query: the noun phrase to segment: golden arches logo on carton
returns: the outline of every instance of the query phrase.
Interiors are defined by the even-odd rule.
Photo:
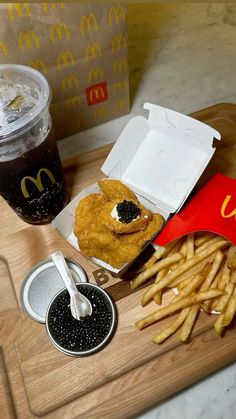
[[[115,107],[115,111],[126,111],[129,107],[129,98],[123,98],[125,99],[121,99],[116,102]]]
[[[115,96],[117,92],[122,92],[120,91],[127,90],[128,88],[128,81],[127,80],[118,82],[112,84],[112,91]]]
[[[57,69],[59,69],[60,70],[63,65],[66,67],[70,65],[74,65],[75,62],[71,51],[68,50],[63,52],[58,53],[57,58]]]
[[[121,21],[125,22],[126,18],[126,10],[120,5],[116,6],[114,6],[109,9],[108,16],[108,25],[110,26],[114,23],[118,23],[120,20],[121,18]]]
[[[28,3],[8,3],[8,15],[10,20],[13,21],[17,18],[20,17],[27,16],[31,16],[32,14],[29,6]]]
[[[102,120],[107,117],[107,109],[103,106],[104,107],[100,107],[93,110],[93,120],[97,122],[97,121]]]
[[[61,81],[61,87],[62,91],[69,90],[67,89],[72,89],[74,87],[78,87],[79,85],[79,83],[77,77],[75,75],[71,75],[69,76],[63,77]]]
[[[102,68],[100,67],[95,67],[97,68],[90,69],[88,75],[88,82],[91,83],[93,81],[99,80],[103,80],[104,78],[104,72]]]
[[[96,21],[96,16],[93,14],[88,14],[90,15],[85,15],[81,17],[80,22],[80,30],[81,34],[85,35],[85,30],[89,31],[90,32],[92,30],[97,30],[98,28],[97,19]]]
[[[226,209],[232,197],[232,195],[227,195],[224,200],[221,208],[221,216],[224,218],[228,218],[235,217],[235,221],[236,219],[236,208],[226,214]]]
[[[127,73],[128,69],[128,67],[127,60],[123,59],[121,59],[116,61],[115,61],[113,65],[113,76],[116,76],[114,75],[119,74],[123,72]]]
[[[4,44],[0,41],[0,53],[1,51],[3,55],[6,56],[8,55],[8,50]]]
[[[55,8],[59,7],[63,9],[64,9],[64,3],[43,3],[43,12],[46,14],[49,10],[50,9],[57,9]]]
[[[46,71],[46,67],[43,61],[41,60],[34,60],[36,61],[31,61],[27,64],[37,70],[42,72],[42,73],[46,74],[47,70]]]
[[[35,33],[34,31],[30,30],[29,31],[21,32],[18,33],[18,44],[21,51],[24,51],[24,49],[28,48],[30,49],[34,47],[38,48],[40,47],[40,43],[38,37]]]
[[[56,40],[60,40],[63,38],[63,34],[64,34],[66,39],[70,39],[70,32],[67,25],[66,24],[61,22],[57,26],[56,24],[52,24],[50,28],[50,39],[53,44],[54,42],[55,44]]]
[[[123,47],[123,48],[127,48],[127,34],[125,35],[117,35],[112,38],[111,49],[112,52],[116,52],[114,51],[119,50]]]
[[[101,47],[98,43],[94,43],[87,45],[87,46],[85,50],[85,55],[84,53],[85,61],[87,62],[92,59],[94,59],[98,57],[101,58],[103,54]]]
[[[79,95],[78,96],[74,96],[69,98],[65,100],[65,104],[68,109],[73,108],[74,108],[81,105],[81,99]]]
[[[45,189],[44,188],[42,181],[42,173],[44,173],[48,177],[52,184],[54,184],[56,181],[54,176],[50,170],[46,168],[41,168],[38,172],[36,178],[35,178],[31,176],[25,176],[21,181],[21,189],[23,194],[25,198],[29,198],[30,196],[28,190],[26,186],[26,181],[27,181],[29,185],[29,181],[30,182],[34,184],[37,188],[39,192],[41,192]]]

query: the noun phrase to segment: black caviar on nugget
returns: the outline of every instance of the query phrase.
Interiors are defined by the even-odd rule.
[[[113,318],[112,310],[109,302],[103,292],[96,288],[84,287],[78,283],[77,287],[80,292],[88,298],[92,305],[93,310],[92,315],[77,320],[72,316],[70,308],[70,298],[67,290],[63,290],[52,303],[48,315],[48,328],[50,333],[56,344],[57,344],[66,350],[78,352],[88,351],[98,346],[104,340],[111,330]]]
[[[128,224],[129,223],[133,220],[137,218],[140,214],[141,212],[139,207],[132,201],[130,201],[124,200],[124,201],[118,204],[117,205],[117,211],[119,219],[120,222]]]

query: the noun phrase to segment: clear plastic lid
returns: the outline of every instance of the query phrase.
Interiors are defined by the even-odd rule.
[[[49,106],[51,99],[51,92],[47,81],[43,75],[34,69],[26,66],[11,64],[0,64],[0,140],[2,141],[7,140],[30,128],[37,120],[40,114]]]

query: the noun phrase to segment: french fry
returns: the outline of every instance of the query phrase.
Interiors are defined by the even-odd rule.
[[[187,248],[186,245],[186,239],[182,244],[180,250],[180,254],[181,252],[185,259],[186,255]]]
[[[222,251],[220,250],[218,250],[215,257],[210,270],[202,286],[202,289],[208,289],[212,283],[221,265],[224,255]]]
[[[235,314],[236,306],[236,288],[235,286],[232,294],[233,295],[231,295],[226,308],[225,312],[219,315],[215,323],[214,324],[214,328],[216,332],[220,337],[225,326],[229,325],[233,318]]]
[[[214,237],[216,236],[212,233],[205,233],[203,234],[199,237],[195,239],[195,246],[198,247],[202,245],[204,243],[210,240]]]
[[[236,268],[236,255],[232,256],[232,257],[228,259],[227,265],[230,270],[235,270]]]
[[[216,236],[214,237],[208,241],[207,241],[197,248],[195,252],[196,255],[200,253],[204,250],[208,248],[208,247],[221,240],[223,239],[219,236]]]
[[[227,305],[232,293],[234,288],[234,284],[231,282],[225,286],[225,291],[227,294],[220,297],[216,305],[212,306],[213,309],[218,312],[222,312],[221,313],[225,311]]]
[[[181,290],[174,298],[171,302],[172,303],[176,302],[189,295],[190,295],[200,286],[204,279],[205,278],[203,274],[199,274],[193,277],[192,276],[192,281],[189,282],[186,286],[186,287]]]
[[[214,252],[205,259],[203,260],[199,263],[195,265],[191,268],[179,275],[169,286],[172,288],[178,287],[181,282],[186,281],[191,277],[199,273],[203,270],[204,267],[207,262],[212,262],[214,259],[216,252]]]
[[[230,278],[230,282],[233,282],[231,283],[236,284],[236,270],[235,270],[231,273]]]
[[[181,282],[180,283],[178,286],[178,291],[179,291],[187,286],[192,280],[195,276],[196,275],[193,275],[187,278]],[[199,271],[200,273],[200,270]]]
[[[162,301],[162,291],[160,291],[154,295],[153,299],[157,305],[161,305]]]
[[[192,258],[194,255],[194,233],[191,233],[187,235],[186,244],[186,258],[187,260]]]
[[[150,314],[138,321],[136,323],[137,328],[141,330],[142,329],[175,312],[186,307],[194,305],[206,300],[217,297],[221,295],[225,294],[225,292],[217,289],[211,289],[213,290],[202,291],[197,294],[195,294],[186,297],[181,300],[174,303],[169,304],[169,305]]]
[[[175,271],[170,272],[162,279],[157,283],[155,283],[149,287],[143,296],[141,304],[144,306],[150,301],[157,292],[163,289],[169,285],[169,284],[173,285],[174,280],[183,273],[199,263],[217,250],[230,244],[227,240],[220,240],[210,246],[197,255],[188,260],[182,265],[178,267]]]
[[[153,343],[158,344],[162,343],[165,340],[170,336],[175,333],[178,328],[182,325],[185,319],[189,312],[189,307],[185,308],[184,308],[179,315],[176,320],[165,329],[159,333],[155,336],[152,338]]]
[[[145,271],[145,270],[150,268],[151,267],[159,260],[164,257],[168,255],[170,251],[171,251],[178,241],[178,240],[170,243],[165,247],[160,247],[154,252],[152,256],[143,266],[142,270]]]
[[[220,280],[222,275],[223,269],[224,266],[221,266],[218,272],[215,277],[210,286],[210,289],[218,288],[218,284]],[[207,313],[209,313],[211,310],[212,300],[208,300],[210,301],[205,301],[202,305],[203,310]]]
[[[159,281],[168,273],[169,269],[169,267],[167,267],[158,272],[158,274],[157,274],[155,282],[157,283]],[[162,301],[162,291],[160,291],[156,294],[155,294],[153,298],[156,303],[156,304],[160,305]]]
[[[192,330],[194,324],[200,308],[200,304],[195,304],[197,305],[193,305],[189,311],[183,324],[180,330],[179,336],[179,340],[182,342],[186,342],[188,339]]]
[[[166,267],[167,267],[183,258],[182,254],[180,253],[175,253],[170,256],[167,256],[166,258],[159,261],[145,271],[140,273],[132,282],[131,280],[131,289],[135,289],[141,285],[147,280],[157,273],[159,271]]]

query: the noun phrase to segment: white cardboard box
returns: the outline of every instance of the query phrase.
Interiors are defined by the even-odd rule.
[[[101,169],[108,177],[119,179],[132,190],[133,190],[142,204],[153,212],[158,212],[167,220],[169,216],[179,210],[189,195],[214,153],[213,140],[221,138],[220,133],[209,126],[192,118],[160,106],[148,103],[144,103],[144,108],[149,111],[148,119],[143,116],[133,117],[128,123],[117,140]],[[75,214],[75,209],[79,201],[90,193],[99,192],[99,187],[97,183],[87,187],[74,198],[52,222],[52,226],[61,233],[64,238],[75,248],[79,250],[77,240],[73,233]],[[116,269],[100,260],[92,258],[97,264],[118,275],[124,268]]]

